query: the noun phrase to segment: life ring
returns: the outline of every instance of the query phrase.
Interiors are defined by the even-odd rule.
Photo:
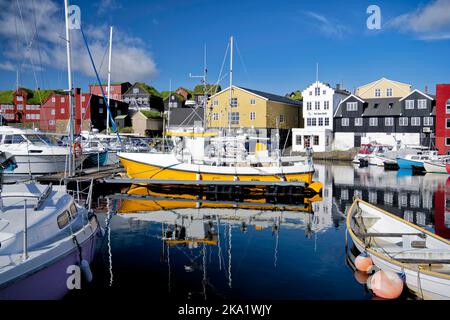
[[[82,155],[82,148],[80,142],[76,141],[75,143],[74,141],[73,148],[73,153],[76,159],[79,159]]]

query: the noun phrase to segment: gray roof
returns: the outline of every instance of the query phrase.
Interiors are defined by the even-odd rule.
[[[242,87],[238,87],[242,89],[250,92],[268,99],[268,100],[272,101],[277,102],[294,105],[301,106],[304,104],[301,100],[294,100],[287,97],[278,95],[255,90]]]
[[[170,114],[170,126],[193,126],[196,121],[203,121],[204,113],[204,108],[199,107],[197,108],[172,108]]]
[[[401,103],[398,98],[377,98],[375,99],[367,99],[365,100],[367,104],[365,109],[362,116],[400,116],[401,112]]]

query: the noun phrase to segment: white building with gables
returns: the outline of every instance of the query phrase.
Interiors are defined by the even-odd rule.
[[[292,151],[297,152],[303,151],[308,147],[312,147],[315,152],[320,152],[331,151],[333,146],[333,116],[340,102],[349,96],[350,92],[344,90],[338,85],[334,89],[328,84],[317,81],[302,91],[303,101],[303,108],[304,128],[296,128],[292,129]]]

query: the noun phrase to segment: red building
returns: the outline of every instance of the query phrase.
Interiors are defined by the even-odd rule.
[[[74,91],[75,127],[75,132],[78,133],[82,130],[89,130],[91,126],[101,131],[106,128],[107,106],[102,96],[88,93],[81,93],[81,89],[77,88]],[[40,122],[39,126],[41,130],[63,133],[67,131],[70,113],[68,97],[67,93],[55,93],[51,94],[41,108],[40,113]],[[111,114],[114,120],[118,116],[128,116],[128,104],[111,98],[110,103]],[[132,126],[128,118],[122,123],[127,126]]]
[[[69,98],[67,93],[60,93],[52,92],[40,109],[40,130],[46,131],[67,132],[67,126],[70,114],[69,105]],[[81,89],[77,87],[74,91],[75,121],[75,132],[79,132],[83,118],[87,123],[90,119],[90,113],[85,114],[89,103],[90,94],[81,94]],[[86,129],[86,124],[82,127]]]
[[[450,84],[437,84],[436,87],[436,144],[439,154],[450,154]]]
[[[450,178],[447,178],[447,180],[444,184],[439,183],[438,189],[436,191],[434,196],[435,198],[435,213],[434,217],[435,233],[443,238],[450,239]]]
[[[123,101],[122,95],[132,86],[129,82],[125,82],[123,83],[112,83],[110,86],[111,90],[110,99],[113,99],[119,101]],[[93,84],[89,85],[89,93],[95,95],[102,96],[102,91],[100,85],[96,84]],[[108,96],[108,92],[107,91],[108,87],[107,84],[102,84],[106,98]]]
[[[34,91],[20,87],[18,90],[10,91],[5,91],[2,96],[5,97],[6,101],[0,101],[0,110],[1,114],[6,121],[14,123],[27,123],[31,126],[33,123],[38,124],[40,119],[40,107],[39,98],[44,99],[45,92],[41,91]]]

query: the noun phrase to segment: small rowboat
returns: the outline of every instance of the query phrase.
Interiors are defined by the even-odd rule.
[[[355,245],[360,252],[367,252],[376,266],[381,269],[388,270],[399,273],[404,273],[406,277],[405,281],[406,285],[414,294],[423,299],[450,299],[450,241],[446,240],[411,223],[361,200],[356,199],[347,213],[347,229]]]

